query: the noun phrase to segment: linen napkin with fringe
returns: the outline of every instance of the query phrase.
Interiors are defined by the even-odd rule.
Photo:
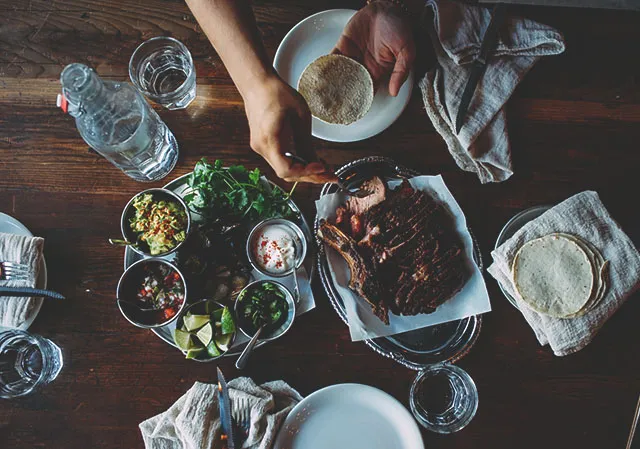
[[[565,47],[562,35],[552,28],[528,19],[508,16],[501,26],[497,46],[489,60],[485,73],[479,82],[469,106],[465,121],[458,136],[455,131],[455,121],[461,98],[471,70],[471,64],[478,55],[485,31],[491,20],[491,9],[445,0],[429,0],[426,5],[433,9],[433,21],[426,24],[436,53],[437,64],[419,83],[427,112],[435,128],[443,137],[453,158],[461,169],[476,173],[481,183],[498,182],[508,179],[513,173],[511,150],[507,129],[507,120],[504,106],[524,76],[542,56],[562,53]]]
[[[557,356],[562,356],[577,352],[589,344],[604,324],[640,286],[640,254],[631,240],[610,215],[595,191],[584,191],[573,196],[559,204],[525,225],[503,244],[492,252],[493,263],[487,270],[516,301],[521,313],[532,328],[540,344],[544,346],[548,344]],[[593,244],[609,263],[608,276],[609,286],[601,303],[594,309],[582,316],[568,319],[556,318],[533,311],[519,296],[514,285],[511,267],[517,251],[524,243],[552,233],[565,233],[575,235]]]
[[[139,425],[146,449],[216,449],[222,447],[220,442],[221,428],[219,412],[217,385],[196,382],[188,392],[180,398],[166,411],[143,422]],[[290,411],[303,398],[300,394],[283,381],[268,382],[258,386],[250,378],[242,377],[231,380],[228,384],[231,404],[238,400],[246,400],[251,408],[251,426],[247,440],[243,443],[242,448],[261,449],[270,449],[282,423]]]

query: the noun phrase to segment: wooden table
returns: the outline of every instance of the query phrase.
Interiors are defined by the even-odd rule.
[[[179,140],[181,159],[168,180],[188,172],[202,156],[260,168],[273,177],[265,162],[249,149],[249,135],[242,102],[221,62],[182,1],[176,0],[28,0],[0,0],[0,210],[15,217],[45,239],[51,288],[69,297],[63,302],[47,301],[31,330],[52,339],[64,349],[65,367],[57,380],[40,393],[20,400],[0,402],[0,448],[134,448],[143,446],[137,424],[166,409],[196,381],[215,380],[214,364],[192,364],[150,332],[137,329],[125,321],[116,308],[113,294],[123,266],[123,251],[109,246],[105,239],[119,234],[120,211],[130,197],[147,186],[132,181],[86,147],[70,118],[54,106],[62,67],[71,62],[91,64],[103,77],[125,80],[131,51],[143,40],[158,35],[171,35],[186,43],[196,59],[198,98],[186,111],[158,111]],[[459,170],[427,117],[417,91],[403,117],[381,135],[360,143],[338,144],[316,141],[316,146],[327,161],[338,165],[368,155],[388,155],[427,174],[442,174],[466,214],[488,262],[498,231],[513,214],[532,205],[556,203],[585,188],[598,191],[609,210],[637,243],[639,238],[638,173],[640,166],[640,17],[639,13],[588,10],[528,8],[522,11],[563,31],[568,47],[564,55],[544,59],[527,75],[507,107],[516,175],[503,184],[481,186],[474,175]],[[494,311],[486,315],[478,343],[460,364],[477,382],[480,400],[477,416],[466,429],[449,437],[423,432],[427,448],[624,448],[640,386],[639,328],[640,298],[637,294],[610,320],[590,346],[575,355],[559,358],[539,345],[521,315],[506,301],[491,277],[486,277]],[[358,382],[381,388],[408,405],[408,390],[415,373],[375,353],[362,343],[354,343],[317,282],[317,309],[301,317],[288,336],[256,352],[245,374],[260,382],[282,378],[305,395],[333,383]],[[270,55],[293,25],[310,14],[333,7],[360,7],[358,1],[258,1],[254,8]],[[295,197],[310,220],[319,188],[301,184]],[[219,363],[229,377],[238,376],[231,359]]]

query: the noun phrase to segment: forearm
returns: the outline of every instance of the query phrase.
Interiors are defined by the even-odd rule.
[[[242,96],[245,97],[252,86],[258,85],[273,72],[256,25],[249,0],[185,0],[203,30],[221,58]]]

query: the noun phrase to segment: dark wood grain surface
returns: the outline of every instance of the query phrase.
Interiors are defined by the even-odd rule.
[[[64,349],[65,367],[56,381],[38,394],[19,400],[0,402],[0,447],[8,449],[55,448],[143,448],[137,423],[165,410],[195,382],[215,380],[215,365],[189,362],[150,332],[131,327],[115,308],[114,291],[124,263],[122,250],[107,246],[106,237],[118,235],[120,210],[131,196],[147,186],[135,183],[87,148],[70,118],[54,106],[62,67],[71,62],[84,62],[109,79],[126,79],[128,59],[141,40],[167,34],[182,40],[195,56],[199,97],[185,112],[158,111],[180,141],[180,162],[168,179],[187,173],[201,156],[258,167],[273,175],[264,162],[248,148],[249,134],[241,100],[220,61],[181,0],[0,0],[0,211],[9,213],[45,239],[51,287],[69,297],[65,302],[47,301],[31,330],[52,339]],[[526,77],[507,106],[516,175],[503,184],[481,186],[474,175],[458,170],[426,115],[417,92],[402,117],[382,134],[366,141],[349,144],[314,142],[322,157],[334,165],[369,155],[388,155],[427,174],[441,173],[462,207],[480,243],[486,262],[502,225],[519,210],[539,204],[554,204],[584,189],[596,189],[613,215],[636,242],[640,242],[639,183],[640,149],[640,14],[631,12],[540,8],[521,8],[523,13],[556,27],[566,36],[567,49],[564,55],[542,59]],[[477,416],[465,430],[447,437],[423,432],[426,448],[624,448],[640,387],[640,296],[634,295],[605,326],[592,344],[575,355],[559,358],[538,343],[521,315],[504,299],[492,278],[486,277],[494,311],[486,315],[478,343],[459,365],[469,372],[478,386],[480,401]],[[245,373],[259,382],[283,378],[304,395],[334,383],[355,382],[378,386],[406,404],[414,373],[350,340],[348,331],[334,312],[320,286],[316,284],[317,309],[301,317],[289,334],[257,352]],[[332,8],[361,6],[355,1],[259,1],[254,2],[259,25],[270,55],[293,24],[315,12]],[[319,188],[300,185],[295,198],[311,220]],[[229,378],[237,376],[231,359],[219,363]]]

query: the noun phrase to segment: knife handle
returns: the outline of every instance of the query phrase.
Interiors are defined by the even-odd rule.
[[[31,288],[25,287],[12,287],[0,286],[0,296],[21,297],[44,297],[56,299],[65,299],[64,296],[56,292],[48,290]]]

